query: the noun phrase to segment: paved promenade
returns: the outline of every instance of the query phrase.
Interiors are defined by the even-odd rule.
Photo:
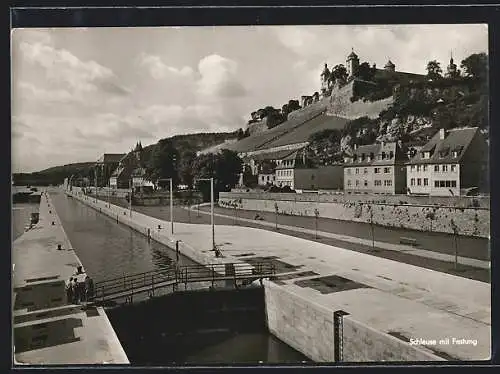
[[[418,248],[413,246],[389,243],[381,241],[367,239],[324,231],[311,229],[288,225],[278,224],[278,227],[283,230],[294,231],[314,235],[318,234],[319,237],[331,238],[347,242],[360,244],[366,246],[373,246],[376,248],[405,253],[416,256],[443,261],[453,263],[455,260],[455,256],[450,254],[437,252]],[[490,269],[490,261],[481,260],[473,258],[458,256],[458,263],[464,265],[486,269]],[[241,217],[237,217],[238,221],[252,223],[256,223],[263,226],[275,228],[275,222],[269,221],[263,221]],[[218,208],[217,211],[226,211],[228,214],[213,213],[220,217],[234,218],[234,215],[230,215],[231,209]],[[201,214],[210,215],[209,204],[205,204],[200,210]],[[197,205],[190,208],[197,211]],[[262,215],[260,212],[252,212],[253,216],[258,213]],[[237,213],[242,214],[242,212]]]
[[[68,304],[65,291],[65,281],[74,274],[76,266],[82,265],[72,248],[50,199],[44,194],[39,208],[40,218],[37,224],[14,241],[12,250],[13,262],[13,300],[15,348],[15,363],[29,365],[73,364],[129,364],[128,359],[103,309],[93,307],[86,308],[82,305]],[[56,249],[60,243],[62,250]]]
[[[290,275],[275,281],[284,289],[307,300],[313,305],[320,305],[332,311],[343,309],[358,321],[385,334],[395,336],[405,341],[412,339],[439,340],[449,338],[450,344],[424,344],[419,347],[435,357],[452,360],[489,360],[491,348],[491,289],[489,284],[443,273],[329,245],[261,229],[237,226],[215,226],[216,243],[221,249],[225,260],[251,262],[265,257],[282,266],[280,273]],[[180,240],[203,256],[212,256],[214,262],[218,261],[211,251],[211,225],[175,223],[172,240]],[[169,222],[132,212],[132,219],[136,228],[155,228],[160,223],[164,236],[171,236]],[[322,283],[327,277],[339,277],[359,286],[345,289],[341,286]],[[128,210],[112,205],[113,214],[127,214]],[[103,212],[107,209],[105,202],[91,203]],[[467,344],[451,343],[453,338],[470,340]]]

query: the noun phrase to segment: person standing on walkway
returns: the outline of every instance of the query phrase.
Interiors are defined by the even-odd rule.
[[[74,278],[72,283],[73,297],[73,303],[78,305],[80,297],[79,292],[78,283],[76,278]]]
[[[85,279],[85,288],[86,300],[87,302],[92,300],[93,298],[93,289],[94,287],[92,278],[91,278],[87,275]]]
[[[70,277],[69,281],[66,285],[66,289],[67,303],[69,304],[73,303],[73,298],[74,294],[73,285],[72,283],[73,279],[74,278]]]

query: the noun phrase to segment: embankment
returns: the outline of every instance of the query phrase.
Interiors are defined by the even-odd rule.
[[[369,199],[369,197],[353,197],[342,195],[249,193],[221,192],[219,198],[219,206],[224,207],[230,207],[247,210],[275,212],[276,205],[280,214],[288,215],[309,216],[314,217],[316,208],[320,217],[341,220],[368,223],[373,219],[373,223],[381,226],[394,227],[425,231],[448,233],[454,233],[453,228],[455,224],[459,235],[489,238],[490,234],[490,209],[481,207],[464,207],[471,199],[454,200],[457,205],[444,206],[440,205],[428,205],[420,204],[416,205],[414,201],[396,200],[390,197],[382,197]],[[478,204],[486,205],[484,201]]]

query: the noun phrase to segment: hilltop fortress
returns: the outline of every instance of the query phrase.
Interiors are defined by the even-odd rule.
[[[250,135],[258,134],[267,131],[285,121],[310,114],[322,112],[328,116],[336,116],[348,119],[353,119],[363,116],[371,118],[376,118],[380,112],[388,107],[393,101],[393,92],[397,87],[398,83],[409,82],[423,77],[422,75],[398,71],[395,64],[389,59],[383,69],[378,69],[375,64],[361,63],[359,58],[353,50],[347,57],[345,65],[336,65],[330,70],[326,62],[320,77],[320,92],[316,91],[311,95],[302,95],[299,100],[291,100],[280,109],[268,107],[252,113],[247,128]],[[367,92],[380,90],[378,82],[389,82],[390,86],[385,91],[385,96],[374,100],[359,100],[358,98]],[[456,67],[452,58],[447,71],[452,74]]]

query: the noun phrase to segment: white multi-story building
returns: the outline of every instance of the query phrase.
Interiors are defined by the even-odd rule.
[[[461,196],[465,189],[473,187],[480,188],[484,186],[487,174],[488,145],[477,127],[475,128],[458,128],[447,131],[440,129],[410,160],[407,165],[407,194],[417,194],[437,196]]]
[[[406,187],[405,183],[406,181],[405,175],[406,171],[405,165],[406,157],[401,150],[397,143],[379,143],[368,145],[358,146],[353,152],[352,156],[344,158],[344,191],[348,193],[366,193],[389,194],[395,194],[404,192]]]

